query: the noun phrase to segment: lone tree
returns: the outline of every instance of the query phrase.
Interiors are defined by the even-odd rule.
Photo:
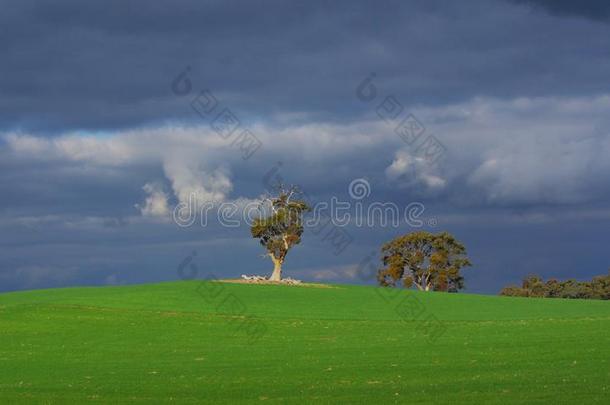
[[[409,288],[415,285],[421,292],[430,290],[456,292],[464,287],[464,279],[461,275],[460,271],[463,267],[472,265],[466,256],[465,247],[450,234],[446,232],[435,234],[423,231],[419,231],[395,238],[382,246],[382,259],[384,267],[378,271],[378,280],[381,286],[396,286],[401,280],[404,287]]]
[[[282,266],[289,250],[296,245],[300,243],[303,231],[302,218],[304,213],[310,210],[310,208],[305,201],[295,198],[300,194],[295,186],[293,186],[287,189],[280,185],[278,188],[277,195],[266,198],[264,202],[268,203],[271,211],[269,216],[265,218],[257,218],[253,223],[251,230],[252,238],[258,238],[260,243],[265,247],[268,256],[270,257],[274,265],[274,269],[270,280],[275,281],[281,281]]]

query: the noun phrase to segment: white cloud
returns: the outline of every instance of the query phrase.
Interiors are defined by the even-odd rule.
[[[170,212],[167,194],[163,191],[162,186],[157,183],[147,183],[143,186],[143,190],[148,194],[145,199],[144,206],[137,206],[140,210],[141,214],[146,217],[168,218]]]
[[[169,158],[164,160],[163,165],[165,175],[170,181],[175,195],[180,202],[185,204],[192,205],[198,209],[206,202],[216,203],[225,201],[233,186],[225,170],[219,168],[212,171],[205,171],[200,169],[195,162],[191,162],[185,161],[180,158]]]
[[[521,98],[510,100],[477,98],[468,102],[441,108],[423,108],[415,112],[422,122],[434,122],[429,126],[447,147],[449,157],[443,166],[443,177],[449,185],[455,183],[468,193],[468,197],[477,204],[509,205],[514,204],[579,204],[584,202],[601,201],[610,191],[610,162],[607,158],[610,152],[610,96],[604,95],[591,97],[559,98]],[[462,198],[465,193],[459,193],[456,198]]]
[[[447,182],[436,173],[437,167],[429,163],[424,157],[411,155],[408,150],[402,149],[395,153],[395,157],[390,166],[386,167],[385,174],[389,179],[398,183],[403,186],[423,187],[427,190],[439,190],[445,187]]]
[[[379,119],[343,124],[313,123],[301,125],[276,127],[254,123],[250,128],[264,145],[246,164],[241,158],[240,151],[205,126],[197,127],[170,126],[123,131],[106,136],[67,134],[53,138],[11,133],[4,136],[8,153],[18,160],[30,162],[54,160],[63,165],[73,163],[94,168],[110,166],[118,172],[136,167],[154,167],[162,171],[174,196],[149,192],[150,205],[145,201],[141,212],[145,215],[164,212],[172,198],[185,203],[194,194],[197,204],[240,199],[239,191],[233,196],[235,183],[252,172],[262,176],[278,159],[284,162],[286,181],[322,185],[326,189],[343,189],[352,178],[366,168],[372,179],[386,177],[390,184],[463,205],[570,204],[603,200],[610,190],[610,96],[605,96],[557,98],[522,98],[507,100],[476,98],[467,102],[441,107],[420,107],[409,110],[426,126],[426,134],[433,134],[445,145],[447,152],[438,165],[431,165],[398,137],[391,126]],[[155,173],[148,182],[159,176]]]
[[[327,281],[346,279],[354,280],[358,275],[359,268],[357,264],[347,264],[345,265],[329,266],[313,268],[299,269],[292,271],[296,277],[304,278],[304,280]]]

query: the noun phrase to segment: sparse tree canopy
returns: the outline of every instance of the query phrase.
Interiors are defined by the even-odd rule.
[[[382,246],[382,259],[384,267],[378,271],[378,280],[381,285],[388,286],[397,286],[401,280],[404,287],[409,288],[415,285],[419,290],[428,291],[432,289],[438,291],[449,291],[454,292],[464,288],[464,280],[460,272],[463,267],[472,265],[466,256],[465,247],[450,234],[446,232],[435,234],[423,231],[419,231],[398,237]]]
[[[269,205],[271,212],[269,216],[255,220],[251,228],[252,237],[258,238],[260,242],[265,248],[268,255],[274,263],[274,269],[270,280],[275,281],[281,281],[282,266],[289,250],[296,245],[300,243],[303,230],[302,218],[304,213],[311,209],[304,200],[298,199],[299,193],[296,187],[292,187],[287,189],[280,185],[278,189],[277,195],[268,197],[265,201]]]

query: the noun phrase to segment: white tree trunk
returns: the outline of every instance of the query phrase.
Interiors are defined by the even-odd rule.
[[[272,255],[270,255],[271,258],[274,264],[274,269],[272,274],[270,278],[271,281],[280,281],[281,279],[282,266],[282,262],[281,260],[276,258]]]
[[[429,279],[429,275],[425,275],[427,276],[421,276],[418,280],[414,280],[414,283],[418,289],[418,290],[423,291],[430,291],[431,287],[432,287],[432,283]]]

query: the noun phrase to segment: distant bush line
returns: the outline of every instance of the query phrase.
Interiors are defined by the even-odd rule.
[[[594,277],[591,281],[580,282],[573,279],[562,281],[555,279],[550,279],[545,282],[540,276],[534,275],[527,276],[522,282],[522,286],[520,287],[513,285],[505,287],[500,291],[500,295],[507,296],[553,298],[586,299],[597,299],[606,300],[610,299],[610,270],[608,275]]]

